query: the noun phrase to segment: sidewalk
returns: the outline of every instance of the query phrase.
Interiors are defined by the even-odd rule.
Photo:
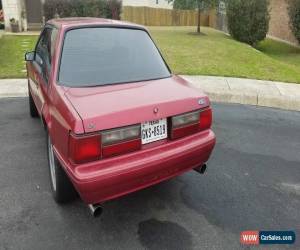
[[[181,76],[184,78],[205,91],[210,97],[211,101],[229,103],[247,104],[252,105],[261,106],[300,111],[300,84],[296,84],[277,82],[258,80],[236,78],[224,77],[200,76]]]
[[[11,97],[23,97],[28,96],[27,79],[0,79],[0,98]]]
[[[208,76],[181,76],[192,83],[197,87],[200,88],[209,95],[210,99],[215,102],[234,103],[270,107],[283,109],[300,111],[300,84],[294,84],[275,82],[246,79]],[[0,82],[0,98],[9,97],[22,97],[27,96],[27,79],[2,79]]]

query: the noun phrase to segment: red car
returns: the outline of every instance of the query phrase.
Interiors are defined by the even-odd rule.
[[[28,52],[25,56],[27,63],[29,98],[30,113],[32,117],[40,117],[47,133],[48,158],[52,190],[55,199],[58,203],[69,201],[78,193],[84,202],[88,204],[95,216],[100,214],[102,208],[99,204],[158,183],[193,169],[203,173],[215,144],[215,135],[211,129],[212,121],[212,110],[207,96],[180,77],[173,75],[146,29],[141,26],[118,21],[93,18],[67,18],[49,21],[41,33],[34,52]]]

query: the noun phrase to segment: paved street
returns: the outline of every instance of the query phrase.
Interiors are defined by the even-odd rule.
[[[240,249],[239,236],[242,230],[295,230],[297,235],[297,244],[291,247],[281,246],[268,247],[268,249],[300,249],[300,113],[258,107],[226,104],[214,104],[215,116],[214,129],[217,135],[217,146],[209,163],[207,173],[202,176],[192,171],[172,180],[116,200],[105,203],[103,216],[95,220],[80,199],[68,205],[58,206],[51,197],[46,157],[45,136],[39,120],[29,118],[26,98],[0,99],[0,249],[162,249]]]

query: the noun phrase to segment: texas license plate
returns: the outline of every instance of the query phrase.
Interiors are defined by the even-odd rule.
[[[161,119],[159,120],[152,121],[146,122],[141,124],[141,128],[142,144],[146,144],[167,138],[167,119]]]

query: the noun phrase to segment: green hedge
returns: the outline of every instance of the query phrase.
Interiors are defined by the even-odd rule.
[[[290,22],[291,28],[295,36],[299,42],[300,44],[300,0],[290,0],[289,3],[289,10]]]
[[[122,4],[120,0],[47,0],[43,7],[44,15],[47,20],[57,17],[57,14],[60,18],[67,17],[100,17],[119,20],[122,8]]]
[[[264,40],[268,32],[269,26],[269,18],[270,20],[269,11],[269,0],[227,0],[227,8],[228,28],[230,33],[233,38],[237,40],[254,46],[260,41]]]

